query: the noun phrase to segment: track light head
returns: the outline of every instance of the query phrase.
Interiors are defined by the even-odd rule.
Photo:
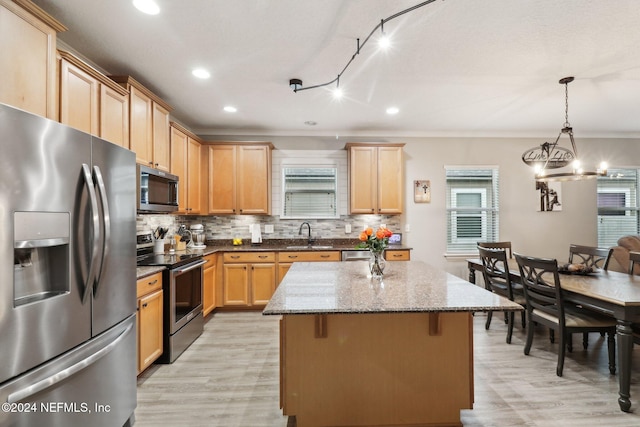
[[[294,78],[289,80],[289,85],[291,89],[295,92],[302,88],[302,80],[300,79]]]

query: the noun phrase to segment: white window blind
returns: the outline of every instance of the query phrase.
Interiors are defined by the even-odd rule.
[[[338,218],[337,201],[337,167],[284,167],[283,172],[283,201],[282,218]]]
[[[608,169],[608,177],[598,177],[597,186],[598,227],[598,246],[603,247],[616,246],[619,238],[626,235],[635,235],[640,234],[638,199],[638,169]]]
[[[446,172],[447,241],[447,253],[477,253],[477,241],[499,241],[499,213],[498,168],[445,167]]]

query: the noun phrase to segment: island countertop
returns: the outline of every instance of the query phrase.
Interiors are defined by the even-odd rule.
[[[412,261],[387,263],[383,280],[368,278],[368,263],[364,261],[352,262],[294,263],[263,311],[263,315],[322,314],[335,314],[425,312],[446,312],[517,311],[524,310],[522,306],[460,278],[420,261]]]

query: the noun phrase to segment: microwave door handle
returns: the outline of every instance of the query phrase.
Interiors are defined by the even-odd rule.
[[[83,163],[82,166],[85,183],[89,196],[89,201],[91,213],[91,218],[93,237],[89,269],[82,298],[83,305],[85,303],[92,290],[96,274],[96,261],[99,253],[100,231],[100,225],[98,211],[97,199],[94,187],[91,171],[88,165]]]
[[[103,218],[102,216],[103,224],[103,229],[104,231],[102,241],[102,254],[100,258],[99,267],[97,270],[97,274],[95,282],[95,294],[97,294],[100,284],[100,279],[104,270],[105,260],[109,252],[109,242],[111,233],[110,214],[106,189],[101,171],[99,167],[94,165],[93,170],[98,189],[102,206]]]

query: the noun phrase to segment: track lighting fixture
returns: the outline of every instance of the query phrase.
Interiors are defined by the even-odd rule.
[[[325,83],[313,85],[308,87],[302,87],[302,81],[299,79],[290,79],[289,84],[292,90],[296,92],[327,86],[332,84],[338,82],[334,94],[341,91],[339,87],[339,79],[360,52],[367,42],[378,29],[379,27],[381,31],[381,36],[378,43],[382,46],[390,43],[384,32],[384,24],[400,16],[429,4],[434,2],[437,0],[428,0],[401,11],[381,20],[373,29],[361,44],[359,37],[357,40],[357,46],[355,52],[342,70],[335,79]],[[294,81],[299,83],[295,84],[294,85]]]

